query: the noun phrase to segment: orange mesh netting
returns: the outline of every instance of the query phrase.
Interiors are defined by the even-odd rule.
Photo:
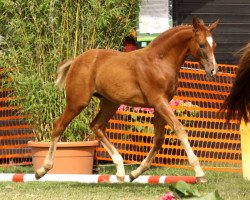
[[[203,169],[210,169],[222,171],[228,171],[241,172],[241,166],[240,138],[239,129],[239,125],[236,121],[232,121],[228,125],[224,119],[218,117],[217,113],[223,101],[229,92],[235,76],[238,66],[230,65],[219,65],[219,73],[215,81],[209,81],[205,76],[204,70],[201,70],[198,64],[193,62],[186,62],[179,72],[179,86],[177,94],[171,102],[172,108],[179,119],[186,128],[189,136],[189,140],[195,153],[199,158]],[[107,129],[107,133],[111,141],[123,156],[125,163],[140,163],[146,156],[152,146],[153,136],[153,109],[136,108],[121,106],[114,117],[109,121],[109,125]],[[183,168],[189,168],[187,157],[172,129],[168,125],[165,128],[165,141],[161,149],[154,160],[153,166],[163,166]],[[110,157],[104,148],[101,146],[97,148],[97,159],[111,161]]]
[[[4,75],[3,71],[0,67],[0,81],[1,85],[0,96],[0,166],[7,165],[18,165],[31,164],[31,155],[30,150],[27,146],[27,141],[33,138],[33,134],[31,129],[26,120],[28,116],[23,116],[18,113],[20,108],[11,105],[11,101],[15,101],[15,96],[13,96],[11,90],[4,89],[4,82],[11,80]]]
[[[215,81],[208,81],[205,77],[204,71],[200,69],[198,64],[191,62],[186,62],[180,71],[179,86],[177,94],[171,104],[176,114],[185,126],[188,132],[190,142],[204,169],[211,169],[215,170],[241,172],[241,166],[240,140],[239,129],[239,125],[236,121],[226,124],[224,120],[217,117],[217,112],[226,96],[228,95],[238,66],[228,65],[219,65],[219,74]],[[145,157],[151,148],[153,139],[153,116],[152,109],[133,108],[125,106],[122,106],[110,121],[107,129],[107,133],[111,141],[116,147],[122,155],[126,163],[140,163]],[[32,130],[26,120],[28,116],[23,116],[18,113],[19,107],[12,106],[10,102],[15,100],[11,90],[0,89],[0,165],[10,165],[31,164],[31,157],[30,150],[27,146],[27,141],[33,138]],[[155,158],[153,165],[158,166],[166,166],[182,168],[188,168],[187,159],[185,152],[170,127],[166,126],[165,132],[166,134],[164,145]],[[97,159],[111,161],[110,157],[104,148],[100,146],[97,149]],[[9,79],[0,70],[0,84]]]

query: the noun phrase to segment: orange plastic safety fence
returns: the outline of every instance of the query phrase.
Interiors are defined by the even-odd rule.
[[[3,70],[0,69],[0,82],[1,86],[0,95],[0,166],[11,165],[22,165],[31,164],[31,152],[27,145],[27,141],[33,139],[33,134],[29,124],[26,120],[28,116],[24,116],[19,113],[20,108],[15,106],[11,106],[11,101],[13,101],[17,98],[12,94],[12,90],[4,89],[4,82],[11,80],[3,74]]]
[[[228,94],[235,77],[238,66],[232,65],[219,65],[219,72],[215,81],[210,80],[206,77],[204,72],[197,63],[187,61],[180,71],[179,76],[179,86],[177,94],[171,102],[172,109],[185,127],[188,133],[191,145],[195,153],[199,158],[203,169],[210,169],[220,171],[224,171],[241,172],[241,160],[240,143],[239,124],[235,121],[226,124],[224,119],[218,117],[217,113],[223,101]],[[121,106],[114,117],[109,121],[109,125],[107,129],[107,133],[111,141],[123,156],[125,163],[140,163],[146,156],[152,147],[153,135],[153,110],[144,108]],[[165,166],[179,168],[189,168],[187,157],[174,132],[169,126],[165,126],[165,138],[163,146],[155,158],[153,164],[155,166]],[[104,148],[101,146],[97,148],[97,159],[111,161],[110,157]]]
[[[233,65],[219,65],[219,74],[215,81],[207,80],[204,72],[197,63],[190,62],[186,62],[179,74],[179,87],[176,95],[171,103],[174,111],[186,128],[189,135],[190,142],[204,169],[211,169],[221,171],[228,171],[241,172],[241,166],[239,125],[236,121],[226,124],[224,119],[218,118],[217,112],[226,96],[228,95],[238,67]],[[126,163],[140,163],[145,157],[151,148],[153,139],[153,114],[151,109],[134,108],[123,106],[110,121],[107,129],[107,133],[111,141],[117,148],[122,155]],[[33,138],[32,130],[26,120],[27,116],[23,116],[18,113],[20,108],[12,106],[10,102],[16,99],[10,90],[0,89],[0,165],[14,165],[31,164],[31,158],[30,149],[27,148],[27,141]],[[165,130],[166,136],[163,146],[155,158],[153,165],[158,166],[166,166],[182,168],[189,168],[187,162],[187,158],[184,151],[171,128],[166,126]],[[110,157],[104,148],[100,146],[97,149],[97,159],[111,161]],[[0,68],[0,83],[9,79],[5,77]]]

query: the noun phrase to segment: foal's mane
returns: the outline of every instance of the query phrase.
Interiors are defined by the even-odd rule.
[[[186,30],[190,30],[194,27],[191,25],[180,25],[176,26],[171,29],[169,29],[162,33],[156,38],[148,45],[149,47],[154,46],[156,46],[162,43],[163,40],[170,39],[175,33],[179,33],[181,31]]]
[[[238,118],[236,119],[241,120],[243,118],[246,123],[250,121],[250,43],[247,45],[241,50],[242,54],[240,60],[240,66],[238,70],[236,75],[235,82],[234,82],[229,95],[225,100],[219,112],[223,111],[227,111],[226,116],[226,120],[228,121],[233,118]]]

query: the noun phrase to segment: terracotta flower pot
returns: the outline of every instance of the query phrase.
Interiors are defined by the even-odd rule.
[[[58,142],[57,149],[55,155],[54,164],[53,168],[47,173],[54,174],[92,174],[93,168],[94,153],[96,146],[98,146],[98,140],[93,141],[79,142]],[[27,146],[31,147],[32,156],[32,160],[35,171],[42,166],[47,153],[49,148],[50,142],[41,142],[29,141]]]

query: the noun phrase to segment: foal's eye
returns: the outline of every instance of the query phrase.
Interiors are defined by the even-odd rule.
[[[204,49],[205,47],[205,45],[203,44],[199,44],[199,48]]]

